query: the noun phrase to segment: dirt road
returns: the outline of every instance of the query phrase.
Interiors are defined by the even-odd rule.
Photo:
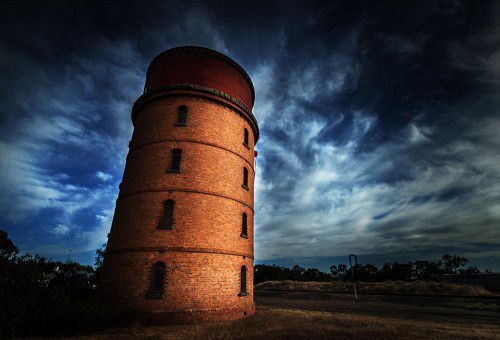
[[[498,325],[500,321],[500,312],[473,310],[452,306],[454,305],[482,303],[486,305],[493,304],[500,305],[500,300],[477,300],[471,299],[398,296],[368,295],[360,295],[356,301],[351,295],[330,293],[267,291],[259,291],[255,290],[254,299],[258,308],[272,307],[277,308],[298,309],[333,312],[346,312],[355,314],[377,316],[419,321],[420,320],[443,322],[454,322],[462,324],[487,324]]]

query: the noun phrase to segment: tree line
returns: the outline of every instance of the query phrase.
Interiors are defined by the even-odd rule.
[[[10,239],[5,231],[0,230],[0,338],[23,338],[33,336],[52,336],[71,335],[76,332],[94,329],[114,322],[115,313],[95,299],[95,275],[86,275],[94,273],[94,268],[69,261],[65,263],[58,261],[53,261],[42,256],[29,254],[19,255],[19,250]]]
[[[329,272],[323,272],[315,268],[304,268],[298,265],[288,268],[275,265],[266,265],[260,264],[254,266],[254,280],[256,284],[267,281],[282,281],[286,280],[299,281],[329,281],[333,280],[346,281],[351,281],[353,277],[357,280],[365,282],[379,282],[391,280],[412,281],[418,279],[427,280],[434,279],[439,275],[449,274],[454,275],[472,275],[481,272],[478,268],[474,266],[465,267],[470,262],[466,258],[455,255],[445,254],[440,261],[435,261],[420,260],[403,263],[396,262],[386,263],[380,268],[371,264],[358,264],[352,267],[345,264],[332,265]],[[486,272],[492,272],[487,269]]]

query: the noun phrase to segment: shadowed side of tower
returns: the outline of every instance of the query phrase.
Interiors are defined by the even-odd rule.
[[[99,297],[117,308],[128,319],[147,322],[192,322],[196,320],[218,320],[238,318],[254,314],[253,285],[254,155],[254,147],[259,135],[257,121],[251,112],[255,95],[252,82],[244,70],[230,58],[213,50],[197,47],[180,47],[163,52],[152,61],[147,72],[144,94],[135,102],[132,111],[134,129],[107,247],[98,289]]]

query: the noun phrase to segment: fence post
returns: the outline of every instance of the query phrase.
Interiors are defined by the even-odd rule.
[[[352,278],[354,287],[354,295],[356,300],[358,299],[357,292],[357,276],[355,272],[355,271],[357,268],[358,263],[357,258],[357,256],[353,254],[349,255],[349,261],[351,269]],[[352,258],[354,258],[354,259],[355,264],[353,268],[352,262]]]

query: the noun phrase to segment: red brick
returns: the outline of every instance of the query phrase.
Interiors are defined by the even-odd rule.
[[[152,62],[146,80],[150,87],[135,103],[132,113],[134,129],[111,230],[98,289],[99,297],[121,311],[127,320],[146,322],[189,322],[234,319],[254,314],[253,290],[254,218],[254,146],[258,138],[258,126],[251,112],[254,97],[253,86],[243,69],[226,56],[210,50],[190,47],[164,52]],[[152,269],[158,261],[167,265],[162,298],[146,298],[152,284]],[[159,229],[158,225],[164,214],[164,202],[170,199],[175,202],[172,230]],[[180,173],[170,172],[173,148],[182,149]],[[240,272],[243,265],[247,268],[247,296],[240,296]],[[175,126],[181,104],[188,107],[187,126]],[[248,239],[241,236],[242,213],[248,216]],[[244,167],[248,169],[248,190],[242,187]],[[244,129],[250,131],[248,148],[243,145]],[[172,80],[188,79],[190,84],[176,83]],[[182,77],[181,66],[187,70],[188,77]],[[218,71],[207,73],[210,68]]]

